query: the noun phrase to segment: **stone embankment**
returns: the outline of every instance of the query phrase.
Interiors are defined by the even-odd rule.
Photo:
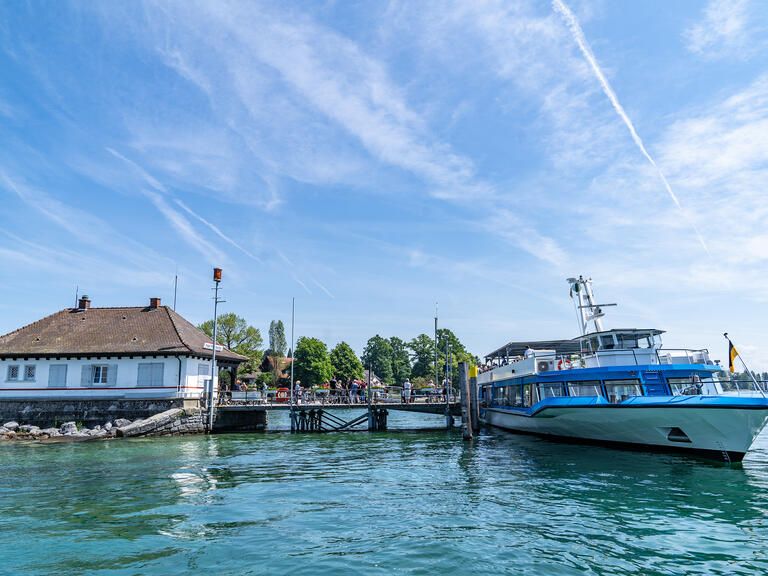
[[[79,423],[72,421],[66,422],[60,426],[43,428],[28,424],[22,425],[15,421],[10,421],[0,426],[0,440],[72,441],[79,441],[123,437],[195,434],[205,432],[203,415],[200,409],[190,409],[174,408],[145,419],[133,421],[121,418],[88,428],[84,427]]]
[[[139,421],[118,428],[116,433],[117,437],[151,436],[194,434],[205,432],[202,410],[196,409],[187,410],[180,408],[174,408]]]

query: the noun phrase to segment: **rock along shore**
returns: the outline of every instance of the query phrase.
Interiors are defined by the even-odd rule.
[[[205,433],[203,412],[199,409],[173,408],[144,419],[133,421],[121,418],[88,428],[74,421],[66,422],[57,427],[49,427],[43,428],[28,424],[20,424],[16,421],[9,421],[0,426],[0,442],[18,440],[51,442],[74,441],[82,441],[125,437],[183,435]]]

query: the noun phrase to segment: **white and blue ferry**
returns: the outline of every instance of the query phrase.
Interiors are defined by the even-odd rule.
[[[719,377],[721,367],[711,360],[707,349],[695,350],[667,349],[662,346],[660,329],[603,329],[603,308],[613,304],[595,304],[591,279],[568,278],[580,321],[582,335],[574,339],[542,342],[511,342],[487,356],[485,369],[478,376],[481,418],[486,424],[517,432],[536,434],[555,439],[666,451],[688,452],[728,462],[740,462],[768,420],[768,399],[760,389],[742,397],[724,393]]]

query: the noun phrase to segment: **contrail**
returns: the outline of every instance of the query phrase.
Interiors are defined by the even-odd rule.
[[[210,222],[195,212],[179,199],[175,199],[175,203],[181,207],[185,211],[210,229],[223,240],[261,264],[262,260],[243,247],[234,240],[225,234],[214,224]]]
[[[671,187],[667,179],[653,158],[649,153],[630,119],[619,101],[617,96],[604,75],[595,57],[575,16],[567,5],[561,0],[552,0],[553,9],[561,15],[571,32],[581,51],[601,85],[603,91],[610,101],[613,107],[628,129],[633,140],[643,155],[654,168],[671,198],[677,207],[690,222],[704,250],[709,253],[707,245],[695,224],[688,216]]]

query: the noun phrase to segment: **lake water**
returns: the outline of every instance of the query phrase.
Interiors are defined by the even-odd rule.
[[[680,457],[554,443],[487,429],[472,444],[463,442],[459,432],[435,431],[313,435],[247,434],[60,444],[0,443],[0,574],[442,574],[768,574],[768,437],[764,434],[741,466],[731,467]],[[403,415],[392,424],[405,428],[425,422],[420,416]]]

